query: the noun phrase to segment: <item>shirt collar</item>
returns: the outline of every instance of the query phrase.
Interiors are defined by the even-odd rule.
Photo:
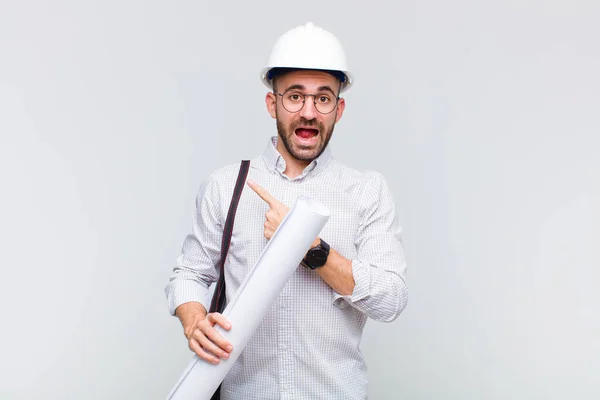
[[[270,139],[263,153],[263,158],[267,167],[271,173],[275,173],[276,172],[283,176],[286,176],[282,173],[285,171],[286,165],[285,161],[283,157],[276,148],[279,139],[276,135],[270,138]],[[320,156],[311,162],[296,179],[300,179],[310,175],[308,174],[316,175],[322,171],[333,158],[330,148],[327,146]]]

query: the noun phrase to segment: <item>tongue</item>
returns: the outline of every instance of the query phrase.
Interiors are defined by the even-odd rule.
[[[313,137],[317,135],[318,131],[315,129],[298,129],[297,131],[296,129],[296,134],[300,137],[304,139],[308,139]]]

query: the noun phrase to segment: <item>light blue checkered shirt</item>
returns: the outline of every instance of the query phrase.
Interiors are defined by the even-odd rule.
[[[317,199],[329,208],[332,215],[319,236],[343,256],[351,260],[355,287],[352,295],[344,296],[337,293],[320,278],[316,272],[299,266],[250,340],[223,382],[221,396],[223,400],[317,399],[340,400],[366,399],[368,379],[366,366],[359,346],[366,319],[391,322],[403,311],[407,301],[406,268],[400,226],[397,220],[393,198],[383,176],[375,172],[359,172],[335,160],[329,147],[294,180],[283,174],[285,162],[276,149],[277,137],[272,137],[262,155],[252,160],[248,176],[285,204],[291,207],[299,195],[306,195]],[[222,232],[239,168],[238,163],[217,169],[202,183],[198,192],[192,231],[185,239],[181,253],[165,290],[171,315],[180,304],[191,301],[205,302],[209,286],[217,280]],[[248,272],[256,263],[267,241],[263,235],[263,225],[268,205],[246,186],[237,211],[229,253],[225,264],[226,296],[231,299]]]

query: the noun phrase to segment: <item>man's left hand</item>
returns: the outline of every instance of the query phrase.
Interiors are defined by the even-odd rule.
[[[252,180],[248,180],[248,186],[255,192],[266,202],[270,209],[266,213],[266,217],[264,225],[264,235],[269,241],[289,211],[290,208],[275,198],[267,191]]]

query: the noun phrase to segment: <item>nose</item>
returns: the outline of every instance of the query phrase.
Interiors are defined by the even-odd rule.
[[[304,100],[304,103],[302,109],[300,110],[300,114],[304,119],[309,120],[315,119],[318,112],[316,109],[315,103],[314,96],[306,96]]]

